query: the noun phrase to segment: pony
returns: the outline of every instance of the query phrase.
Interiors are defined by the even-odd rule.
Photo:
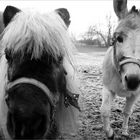
[[[78,85],[75,74],[76,70],[72,53],[73,47],[74,47],[68,34],[67,29],[70,23],[70,16],[68,10],[64,8],[60,8],[46,14],[40,14],[39,12],[31,11],[24,11],[12,6],[7,6],[3,13],[3,20],[5,28],[1,35],[0,45],[1,43],[0,75],[0,131],[3,139],[55,139],[68,133],[71,134],[76,134],[77,128],[77,116],[80,110],[78,102]]]
[[[133,6],[130,11],[128,11],[127,6],[127,0],[113,0],[114,10],[119,20],[118,26],[117,26],[113,36],[112,42],[112,46],[107,50],[103,63],[103,82],[102,97],[101,114],[103,122],[105,132],[108,138],[112,138],[113,140],[114,134],[113,129],[111,128],[109,119],[111,110],[111,105],[113,101],[113,100],[117,95],[126,99],[125,104],[123,111],[124,120],[122,126],[122,135],[127,136],[129,135],[128,130],[128,124],[129,118],[131,114],[133,106],[137,100],[140,94],[140,11],[135,8],[137,7]]]

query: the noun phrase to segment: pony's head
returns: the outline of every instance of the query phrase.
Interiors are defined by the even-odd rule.
[[[114,62],[116,69],[121,77],[122,82],[124,87],[124,89],[134,91],[138,89],[140,84],[140,13],[136,8],[134,5],[130,11],[127,10],[127,0],[114,0],[114,10],[119,20],[119,23],[115,31],[113,41],[114,55],[113,53]]]
[[[65,90],[65,72],[62,63],[64,55],[70,60],[69,50],[71,46],[69,38],[67,34],[67,25],[68,27],[70,22],[69,20],[70,16],[67,10],[63,8],[55,10],[54,12],[42,15],[42,14],[30,12],[24,12],[16,8],[11,6],[7,6],[3,14],[4,23],[6,27],[2,35],[1,46],[2,44],[2,50],[5,55],[1,56],[6,58],[7,70],[7,80],[5,96],[5,101],[8,109],[7,114],[6,127],[11,138],[16,139],[26,138],[30,139],[45,138],[51,138],[51,131],[56,131],[56,127],[52,128],[55,121],[54,117],[56,109],[57,104],[62,90]]]

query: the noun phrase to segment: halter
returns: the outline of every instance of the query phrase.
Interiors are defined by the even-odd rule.
[[[113,46],[113,59],[115,67],[116,70],[119,75],[121,74],[121,67],[126,64],[130,63],[137,64],[140,68],[140,59],[135,58],[131,57],[125,57],[123,60],[119,61],[116,55],[116,40],[114,40],[112,44]]]
[[[52,108],[51,115],[52,120],[50,121],[52,121],[51,124],[53,123],[55,115],[56,109],[56,104],[58,103],[58,99],[57,95],[54,96],[50,91],[46,85],[37,80],[36,79],[23,77],[24,78],[20,78],[12,82],[9,82],[6,87],[6,90],[8,90],[15,86],[19,84],[29,84],[33,85],[37,87],[43,91],[47,97],[50,103]],[[6,93],[5,99],[8,95]]]

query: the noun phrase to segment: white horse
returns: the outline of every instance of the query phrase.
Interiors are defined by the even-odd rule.
[[[115,31],[113,41],[113,46],[110,47],[107,51],[103,64],[103,83],[102,98],[101,113],[103,121],[104,127],[105,132],[108,138],[113,138],[114,135],[113,130],[110,125],[110,121],[109,117],[110,117],[111,106],[112,102],[116,95],[126,98],[126,104],[123,111],[124,117],[124,119],[122,127],[122,134],[124,135],[128,135],[128,122],[130,114],[131,114],[132,108],[137,99],[140,94],[140,13],[136,8],[134,5],[130,11],[128,11],[127,6],[127,0],[114,0],[113,2],[114,6],[114,10],[119,20],[119,23]]]

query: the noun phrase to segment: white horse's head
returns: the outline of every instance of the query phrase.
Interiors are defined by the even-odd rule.
[[[120,75],[123,85],[126,90],[130,90],[134,91],[138,89],[140,84],[140,13],[136,8],[134,5],[130,11],[127,10],[127,0],[114,0],[114,10],[119,20],[119,23],[115,31],[114,36],[113,46],[114,50],[114,64],[116,68],[116,69]]]

